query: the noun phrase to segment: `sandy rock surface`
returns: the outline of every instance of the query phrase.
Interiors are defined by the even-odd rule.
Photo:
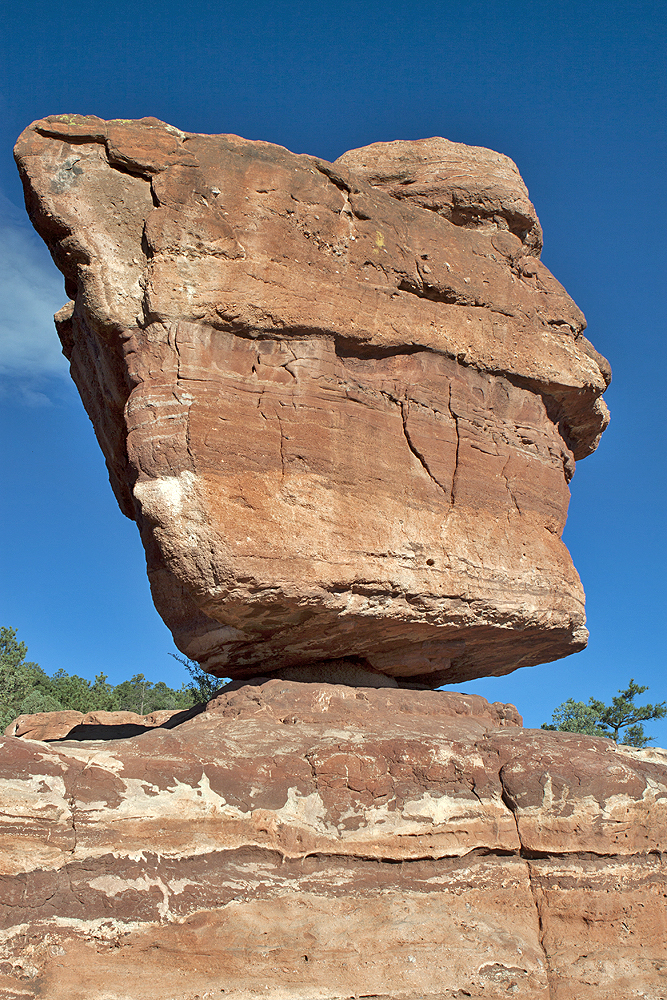
[[[345,167],[374,187],[387,191],[396,199],[409,201],[443,216],[455,224],[473,228],[486,228],[495,236],[499,230],[511,231],[538,258],[542,248],[542,231],[526,187],[515,164],[507,156],[482,147],[474,147],[437,137],[413,141],[379,142],[344,153],[336,162],[337,166]]]
[[[155,603],[182,651],[219,676],[243,677],[352,657],[365,669],[431,686],[551,660],[581,649],[586,643],[583,589],[562,539],[574,462],[593,451],[608,419],[602,398],[610,368],[583,335],[585,318],[539,259],[540,226],[515,165],[499,154],[437,139],[375,145],[345,154],[336,164],[237,137],[188,134],[154,119],[106,122],[95,118],[61,114],[36,122],[21,135],[16,150],[30,216],[63,273],[71,302],[56,316],[61,339],[105,457],[119,504],[141,529]]]
[[[207,997],[340,998],[543,998],[547,1000],[618,1000],[633,997],[664,998],[667,981],[666,882],[662,856],[667,830],[667,752],[616,748],[611,742],[571,734],[521,730],[515,709],[474,696],[271,681],[220,694],[202,714],[173,729],[156,729],[128,740],[40,743],[9,736],[0,742],[1,997],[59,1000],[191,1000]]]
[[[64,710],[56,712],[44,712],[18,716],[4,730],[4,736],[15,736],[37,741],[52,741],[62,739],[74,730],[81,731],[81,727],[85,727],[87,735],[91,735],[94,729],[111,730],[118,730],[117,736],[137,735],[140,730],[164,725],[176,716],[187,714],[178,710],[159,710],[143,716],[130,711],[96,711],[85,713],[73,710]],[[134,728],[138,732],[129,732],[128,727]]]

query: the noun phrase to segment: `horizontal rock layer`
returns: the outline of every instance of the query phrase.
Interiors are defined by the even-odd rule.
[[[378,144],[350,152],[333,164],[239,137],[186,134],[153,119],[109,122],[78,116],[53,116],[25,130],[15,149],[31,217],[64,274],[72,301],[56,317],[65,352],[104,453],[119,504],[141,529],[155,603],[181,650],[220,676],[244,677],[351,657],[364,669],[431,686],[551,660],[584,647],[584,592],[561,539],[575,460],[594,450],[608,417],[601,396],[610,378],[607,364],[583,336],[584,316],[539,260],[540,227],[516,168],[505,156],[434,139],[419,143]]]
[[[667,970],[666,879],[661,857],[667,831],[667,753],[634,750],[580,735],[520,730],[515,709],[471,696],[272,681],[221,693],[200,716],[170,730],[158,728],[127,741],[40,743],[4,738],[0,758],[0,857],[2,861],[0,995],[55,1000],[191,1000],[203,997],[347,998],[355,995],[400,998],[507,997],[584,1000],[663,995]]]

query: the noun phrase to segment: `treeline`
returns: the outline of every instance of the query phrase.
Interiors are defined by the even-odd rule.
[[[177,689],[171,689],[164,681],[151,682],[140,673],[116,685],[110,684],[103,673],[98,674],[93,682],[60,669],[50,677],[37,663],[26,661],[27,645],[17,639],[16,630],[8,627],[0,627],[0,733],[19,715],[72,709],[86,713],[94,711],[130,711],[143,715],[162,709],[173,710],[184,709],[209,698],[214,689],[220,686],[223,682],[204,673],[197,664],[176,656],[189,672],[191,680]]]
[[[26,661],[27,645],[18,641],[15,629],[0,626],[0,734],[19,715],[74,709],[83,713],[95,711],[131,711],[143,716],[157,710],[180,710],[208,700],[226,681],[206,674],[196,662],[171,654],[184,666],[191,680],[177,689],[170,688],[162,681],[151,683],[140,673],[116,685],[110,684],[102,672],[91,681],[61,669],[50,677],[37,663]],[[649,689],[631,679],[627,688],[618,692],[609,706],[592,696],[587,704],[569,699],[554,710],[551,723],[543,723],[542,728],[609,738],[616,742],[640,748],[648,746],[655,739],[645,734],[643,722],[667,717],[667,701],[654,704],[636,705],[634,698]]]

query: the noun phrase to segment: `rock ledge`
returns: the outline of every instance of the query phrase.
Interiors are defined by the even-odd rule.
[[[607,740],[519,728],[513,706],[491,706],[474,696],[271,681],[222,694],[201,714],[172,730],[158,728],[127,741],[38,743],[10,737],[0,741],[1,844],[4,869],[1,903],[5,995],[54,1000],[191,1000],[197,996],[339,999],[369,995],[391,998],[515,997],[551,1000],[618,1000],[622,996],[664,996],[667,886],[662,856],[667,830],[667,752],[619,749]]]

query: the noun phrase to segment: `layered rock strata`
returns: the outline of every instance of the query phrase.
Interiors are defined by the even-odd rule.
[[[601,396],[610,378],[607,364],[583,336],[584,316],[539,260],[540,226],[516,167],[505,156],[440,140],[381,144],[348,153],[334,164],[235,136],[190,135],[154,119],[117,122],[66,114],[37,121],[21,135],[16,150],[30,216],[63,273],[71,301],[56,317],[65,353],[100,442],[119,504],[141,531],[155,603],[181,650],[220,676],[241,678],[343,659],[362,669],[430,687],[566,656],[586,645],[583,590],[562,539],[574,462],[593,451],[608,419]]]
[[[11,737],[0,740],[0,828],[2,953],[0,995],[25,1000],[192,1000],[206,997],[340,1000],[351,997],[450,1000],[463,997],[592,1000],[664,996],[667,983],[667,885],[662,854],[667,833],[667,752],[634,750],[575,734],[523,731],[513,706],[491,705],[474,696],[271,680],[221,693],[202,714],[173,729],[157,728],[129,740],[40,743]]]

